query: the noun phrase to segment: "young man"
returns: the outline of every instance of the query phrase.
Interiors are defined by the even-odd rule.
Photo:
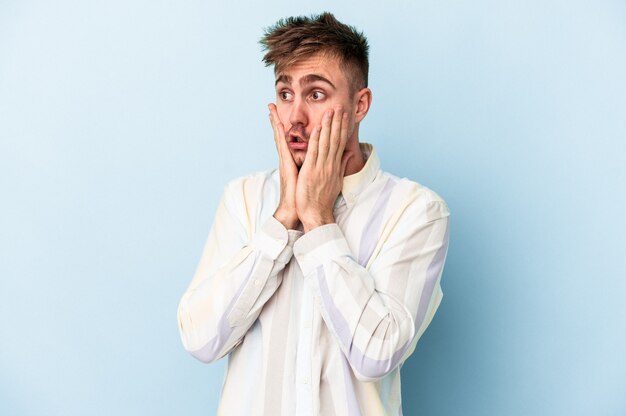
[[[373,94],[367,87],[368,45],[365,36],[326,13],[318,16],[284,19],[268,30],[261,41],[266,49],[265,64],[275,66],[276,103],[268,106],[280,163],[278,169],[237,179],[227,185],[196,272],[179,305],[178,320],[184,347],[201,361],[208,362],[230,355],[218,413],[224,415],[401,415],[400,369],[433,317],[443,295],[439,284],[447,251],[449,211],[443,200],[430,190],[414,182],[383,172],[372,144],[359,143],[359,126],[369,110]]]

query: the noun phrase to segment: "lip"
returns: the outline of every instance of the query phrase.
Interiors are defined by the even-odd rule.
[[[306,150],[308,147],[308,142],[302,142],[292,141],[288,143],[288,145],[290,149],[299,150]]]
[[[290,130],[288,137],[288,145],[290,149],[295,150],[307,150],[308,146],[308,140],[304,136],[304,132],[296,129],[294,130]]]

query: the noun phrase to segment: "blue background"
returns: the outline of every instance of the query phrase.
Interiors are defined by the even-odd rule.
[[[0,415],[203,415],[215,413],[225,363],[204,366],[182,350],[176,323],[176,305],[193,275],[224,184],[233,177],[276,166],[277,160],[265,104],[273,100],[273,72],[262,65],[258,37],[280,17],[328,10],[365,32],[370,40],[373,108],[361,127],[361,139],[376,144],[384,169],[432,187],[447,201],[452,212],[451,244],[443,280],[444,300],[438,314],[403,370],[404,415],[626,415],[626,220],[626,3],[622,1],[509,1],[317,2],[231,2],[112,0],[104,2],[4,0],[0,10]]]

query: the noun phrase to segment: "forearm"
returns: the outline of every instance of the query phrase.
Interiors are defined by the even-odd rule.
[[[269,300],[281,283],[279,275],[292,255],[292,248],[295,235],[286,231],[271,217],[248,244],[237,251],[228,262],[214,271],[202,261],[190,286],[181,299],[178,310],[179,329],[185,348],[197,358],[205,362],[213,361],[227,354],[236,346],[257,318],[264,304]],[[220,251],[213,250],[210,241],[204,255],[210,255]]]
[[[355,260],[339,228],[334,225],[324,226],[295,245],[294,251],[309,285],[321,301],[323,317],[358,377],[367,380],[375,379],[383,376],[395,368],[411,350],[417,335],[421,334],[432,318],[441,298],[439,283],[447,248],[447,219],[427,226],[428,239],[423,242],[417,251],[402,250],[399,246],[380,254],[369,270]]]

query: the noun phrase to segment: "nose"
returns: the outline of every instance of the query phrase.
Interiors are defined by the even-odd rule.
[[[296,98],[293,102],[289,119],[290,125],[294,126],[301,123],[305,127],[308,123],[308,114],[306,104],[302,99]]]

